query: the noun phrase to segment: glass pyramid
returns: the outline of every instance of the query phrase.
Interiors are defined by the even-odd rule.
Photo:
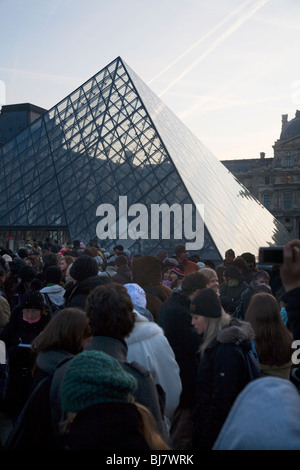
[[[172,213],[170,219],[171,232],[169,238],[150,232],[141,238],[131,238],[121,231],[121,226],[126,229],[133,217],[121,220],[119,205],[121,196],[126,196],[127,207],[137,203],[148,209],[153,205],[188,205],[193,210],[192,223],[193,230],[199,230],[195,220],[200,206],[205,207],[201,217],[204,221],[203,242],[197,252],[203,259],[222,260],[227,249],[232,247],[238,255],[248,250],[256,255],[260,246],[285,244],[291,237],[286,230],[185,126],[176,116],[149,88],[119,56],[98,73],[34,122],[16,137],[7,142],[0,150],[0,230],[19,228],[34,230],[64,229],[70,240],[78,239],[86,244],[96,239],[99,245],[110,251],[117,243],[132,251],[155,255],[159,248],[164,248],[172,255],[176,243],[189,241],[184,230],[176,230],[175,218],[172,226]],[[110,204],[115,208],[116,216],[114,231],[115,238],[99,239],[99,206]]]

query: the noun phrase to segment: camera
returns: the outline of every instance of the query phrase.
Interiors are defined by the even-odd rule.
[[[262,265],[269,265],[282,264],[283,262],[283,247],[261,247],[260,249],[259,247],[259,252],[258,263]]]

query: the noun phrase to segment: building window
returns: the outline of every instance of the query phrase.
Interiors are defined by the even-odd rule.
[[[284,161],[284,166],[289,167],[293,166],[292,165],[292,159],[290,155],[288,153],[286,156],[285,154]]]
[[[292,207],[292,194],[290,193],[285,193],[284,195],[284,199],[283,201],[284,205],[284,209],[291,209]]]
[[[268,209],[270,209],[270,194],[265,194],[264,197],[264,207]]]
[[[265,178],[265,185],[269,185],[270,183],[270,179],[267,175]]]

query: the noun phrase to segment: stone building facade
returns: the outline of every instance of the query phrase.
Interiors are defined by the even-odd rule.
[[[288,115],[282,115],[282,127],[280,137],[273,145],[274,155],[272,158],[266,158],[264,153],[259,154],[261,158],[234,160],[227,160],[221,161],[225,166],[259,201],[266,208],[282,223],[294,238],[300,238],[300,111],[297,110],[294,118],[288,121]]]

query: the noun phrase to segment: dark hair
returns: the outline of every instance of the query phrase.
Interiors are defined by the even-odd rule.
[[[115,282],[111,282],[106,285],[98,286],[94,288],[87,298],[86,305],[86,309],[88,317],[90,321],[93,336],[107,336],[119,339],[123,339],[129,335],[133,329],[135,321],[135,315],[133,312],[133,304],[131,298],[128,293],[126,288],[122,285]]]
[[[181,286],[181,290],[185,292],[188,296],[192,294],[198,289],[202,289],[206,287],[207,287],[208,279],[201,271],[196,271],[185,276],[185,277],[182,282]]]
[[[259,270],[256,272],[255,273],[253,277],[254,280],[258,280],[259,278],[263,278],[269,280],[270,278],[270,276],[268,272],[264,270]]]
[[[32,344],[36,352],[52,350],[59,351],[63,350],[73,354],[77,354],[83,350],[83,340],[89,338],[91,335],[91,330],[89,324],[87,315],[85,311],[78,308],[69,307],[62,310],[52,317],[50,321],[37,338],[36,337]]]
[[[258,355],[260,363],[268,365],[283,365],[291,360],[293,338],[291,333],[284,324],[280,312],[280,308],[274,296],[268,293],[257,293],[252,296],[245,315],[245,320],[251,324],[255,334],[255,345]]]

